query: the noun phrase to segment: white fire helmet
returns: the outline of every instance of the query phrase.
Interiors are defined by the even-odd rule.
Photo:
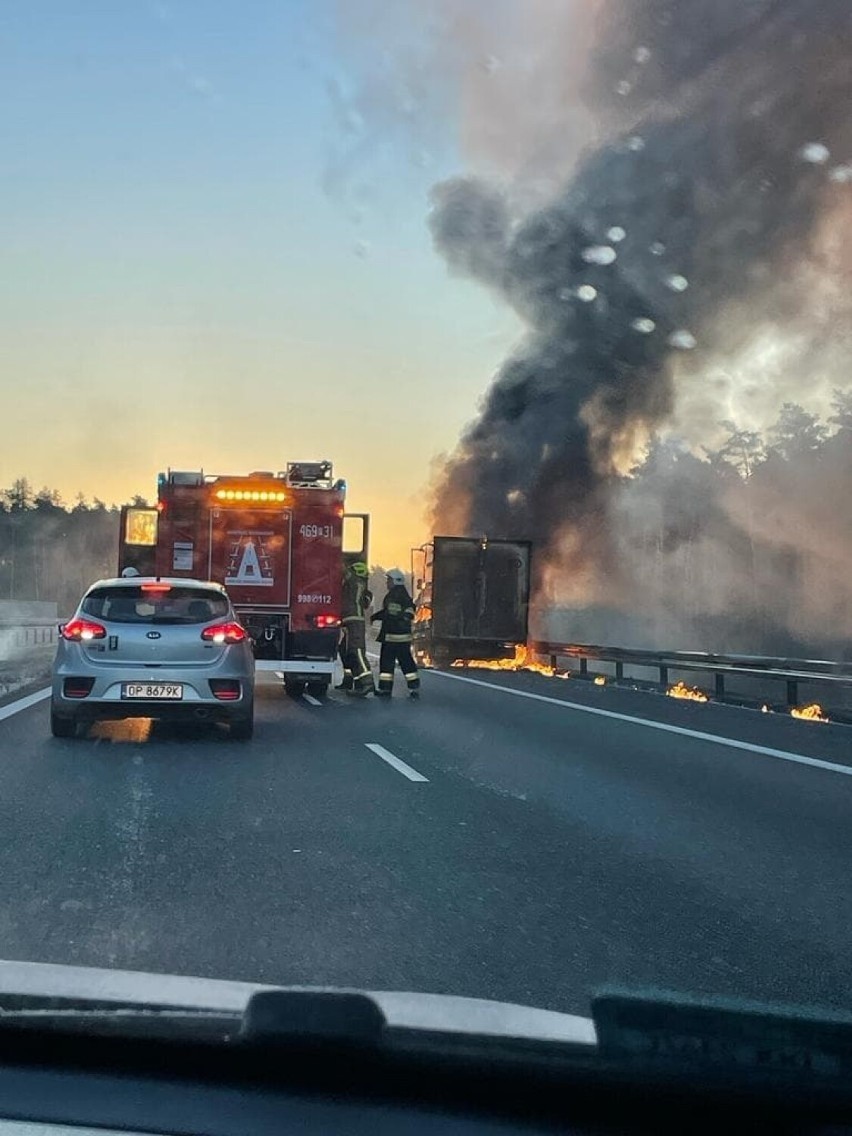
[[[386,578],[392,585],[396,586],[405,584],[405,575],[401,569],[394,568],[387,571]]]
[[[122,571],[121,576],[123,578],[139,577],[140,575],[139,571],[135,568],[131,566],[126,568]]]

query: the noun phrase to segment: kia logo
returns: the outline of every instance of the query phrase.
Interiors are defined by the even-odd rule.
[[[147,638],[152,639],[157,639],[161,638],[161,633],[157,631],[149,631],[147,634]]]

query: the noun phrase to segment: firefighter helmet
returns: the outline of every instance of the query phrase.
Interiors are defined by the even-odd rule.
[[[405,574],[398,568],[394,568],[387,571],[386,577],[394,586],[403,585],[405,584]]]
[[[126,578],[139,577],[140,575],[139,571],[131,566],[124,569],[121,574],[122,578]]]
[[[351,570],[358,576],[362,578],[368,577],[369,571],[367,564],[362,561],[356,561],[351,566]]]

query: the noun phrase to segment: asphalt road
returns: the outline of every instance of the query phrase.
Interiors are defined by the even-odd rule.
[[[591,992],[606,983],[708,992],[852,1009],[852,730],[542,676],[470,674],[425,674],[422,701],[356,702],[337,695],[317,706],[270,686],[259,690],[256,739],[241,745],[213,727],[191,732],[142,722],[103,724],[73,742],[49,737],[47,702],[0,704],[0,957],[288,983],[318,983],[467,994],[585,1013]]]

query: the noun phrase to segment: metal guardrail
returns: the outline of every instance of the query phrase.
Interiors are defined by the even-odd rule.
[[[22,649],[43,645],[55,645],[58,638],[59,619],[49,620],[18,622],[13,624],[0,622],[0,641],[6,647]]]
[[[670,670],[713,673],[716,699],[725,698],[725,678],[732,675],[765,678],[786,683],[786,703],[790,707],[798,705],[798,686],[800,682],[852,686],[852,663],[737,655],[724,655],[695,652],[665,652],[543,641],[539,640],[529,643],[534,653],[550,657],[550,664],[557,670],[559,658],[578,660],[580,676],[589,675],[588,665],[590,661],[615,663],[615,680],[624,678],[624,665],[659,670],[659,684],[668,686]]]

